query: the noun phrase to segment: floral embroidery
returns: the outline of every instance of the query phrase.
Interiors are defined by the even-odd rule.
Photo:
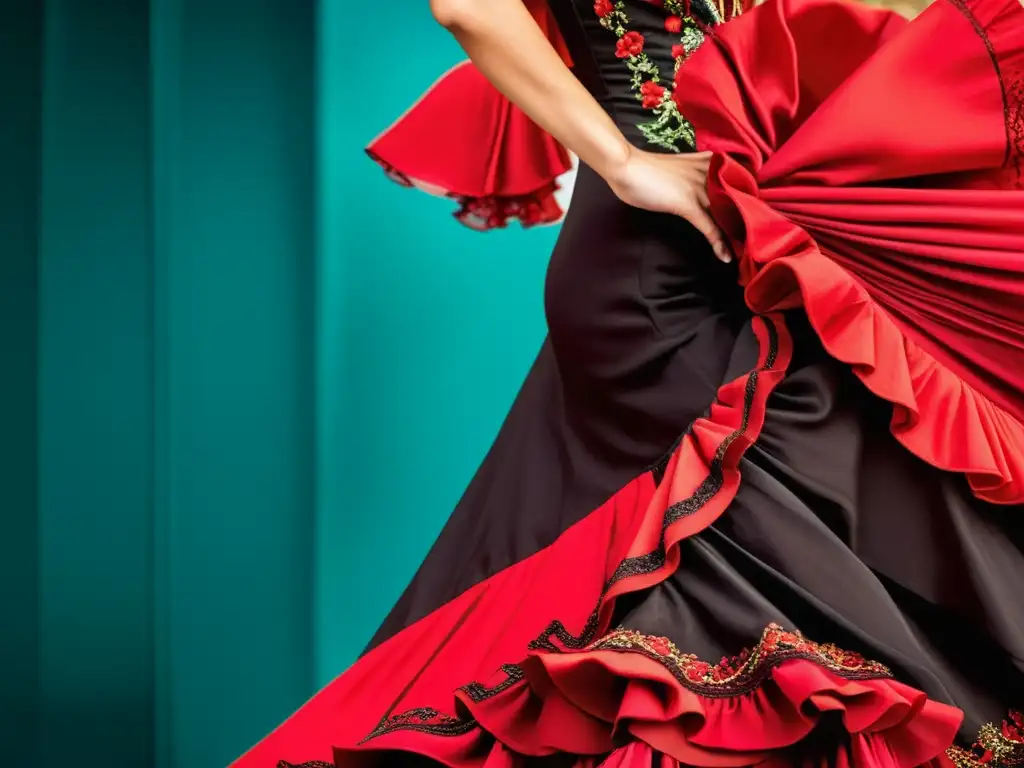
[[[619,58],[629,58],[638,57],[642,54],[645,40],[641,34],[635,31],[628,31],[623,34],[617,42],[616,49],[616,56]]]
[[[641,86],[640,93],[642,100],[642,107],[649,109],[654,109],[660,104],[667,89],[653,81],[647,81]]]
[[[693,126],[681,113],[671,96],[671,86],[663,83],[659,67],[644,51],[645,39],[641,33],[628,29],[629,20],[623,0],[595,0],[594,11],[603,26],[617,35],[615,55],[624,61],[631,74],[631,88],[644,108],[652,111],[654,119],[637,125],[641,132],[649,143],[678,153],[682,147],[695,148],[696,144]],[[665,29],[671,34],[681,34],[681,42],[672,47],[675,69],[704,42],[705,36],[701,23],[691,14],[689,0],[665,0],[663,5],[671,14],[665,20]],[[722,19],[718,11],[713,5],[707,4],[715,23]]]
[[[859,654],[844,650],[832,644],[819,644],[807,639],[798,632],[788,632],[773,623],[766,629],[757,645],[731,658],[724,658],[714,666],[692,654],[684,654],[667,638],[651,636],[623,628],[615,630],[589,646],[586,651],[609,650],[640,653],[664,665],[683,686],[701,695],[712,697],[738,696],[757,688],[777,664],[794,659],[807,659],[847,679],[875,679],[892,677],[890,670],[878,662],[867,660]]]
[[[947,750],[946,756],[959,768],[1008,768],[1024,765],[1024,712],[1012,711],[999,727],[991,722],[981,727],[975,744],[968,750],[955,746]]]

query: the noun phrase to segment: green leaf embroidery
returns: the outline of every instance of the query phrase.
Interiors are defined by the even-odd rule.
[[[696,149],[695,131],[691,123],[681,114],[672,98],[672,84],[662,82],[658,65],[645,53],[641,52],[623,59],[631,75],[630,86],[637,100],[643,101],[642,86],[647,82],[652,82],[664,88],[664,92],[658,104],[651,109],[655,119],[638,124],[639,129],[648,143],[673,152],[680,152],[683,148]],[[675,69],[704,42],[705,35],[694,18],[688,15],[682,18],[681,43],[684,55],[676,58]],[[623,1],[619,0],[600,20],[602,26],[615,34],[618,39],[625,37],[628,32],[629,19]],[[682,15],[684,11],[683,4],[677,0],[668,0],[664,5],[671,13]]]

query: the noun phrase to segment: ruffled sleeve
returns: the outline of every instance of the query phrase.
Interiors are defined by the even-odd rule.
[[[465,61],[447,72],[404,115],[367,147],[367,152],[395,182],[454,200],[456,204],[455,218],[472,229],[483,230],[505,227],[510,219],[517,219],[524,227],[557,222],[564,214],[555,196],[560,177],[572,169],[572,160],[567,150],[492,86],[471,62]],[[544,1],[528,0],[527,7],[567,63],[568,55]]]

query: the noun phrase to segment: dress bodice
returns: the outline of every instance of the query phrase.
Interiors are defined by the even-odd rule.
[[[677,63],[703,42],[703,30],[722,20],[722,13],[711,0],[619,0],[547,0],[572,59],[574,73],[606,109],[632,144],[656,151],[686,151],[692,135],[688,123],[675,109],[670,96]]]

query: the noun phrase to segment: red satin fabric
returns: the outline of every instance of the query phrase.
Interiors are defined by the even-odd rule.
[[[441,738],[412,729],[398,730],[360,746],[360,742],[379,726],[382,716],[430,708],[420,712],[424,723],[456,715],[454,692],[459,686],[491,676],[503,664],[523,658],[528,644],[556,617],[574,630],[583,625],[599,599],[604,581],[622,558],[652,500],[655,485],[648,473],[628,485],[602,506],[565,532],[553,545],[482,582],[373,650],[312,698],[302,708],[233,764],[239,768],[276,768],[280,759],[296,763],[331,760],[336,747],[344,752],[338,766],[361,765],[360,750],[367,750],[367,763],[374,749],[384,745],[426,752],[447,765],[482,766],[474,751],[485,736],[479,729]]]
[[[493,87],[471,62],[464,62],[447,72],[413,107],[367,147],[367,153],[397,182],[456,200],[455,218],[472,229],[485,230],[504,227],[513,218],[526,227],[557,222],[565,215],[554,195],[558,187],[557,178],[571,169],[571,159],[565,148]],[[565,61],[571,64],[567,50],[544,0],[523,0],[537,22]]]
[[[759,314],[802,305],[829,352],[852,367],[872,391],[895,404],[892,431],[913,453],[942,469],[966,473],[976,494],[992,502],[1024,503],[1024,157],[1024,34],[1019,0],[978,0],[968,5],[940,0],[911,24],[888,12],[825,0],[777,0],[729,24],[680,70],[676,99],[696,127],[701,147],[718,152],[709,183],[715,214],[737,252],[748,305]]]

